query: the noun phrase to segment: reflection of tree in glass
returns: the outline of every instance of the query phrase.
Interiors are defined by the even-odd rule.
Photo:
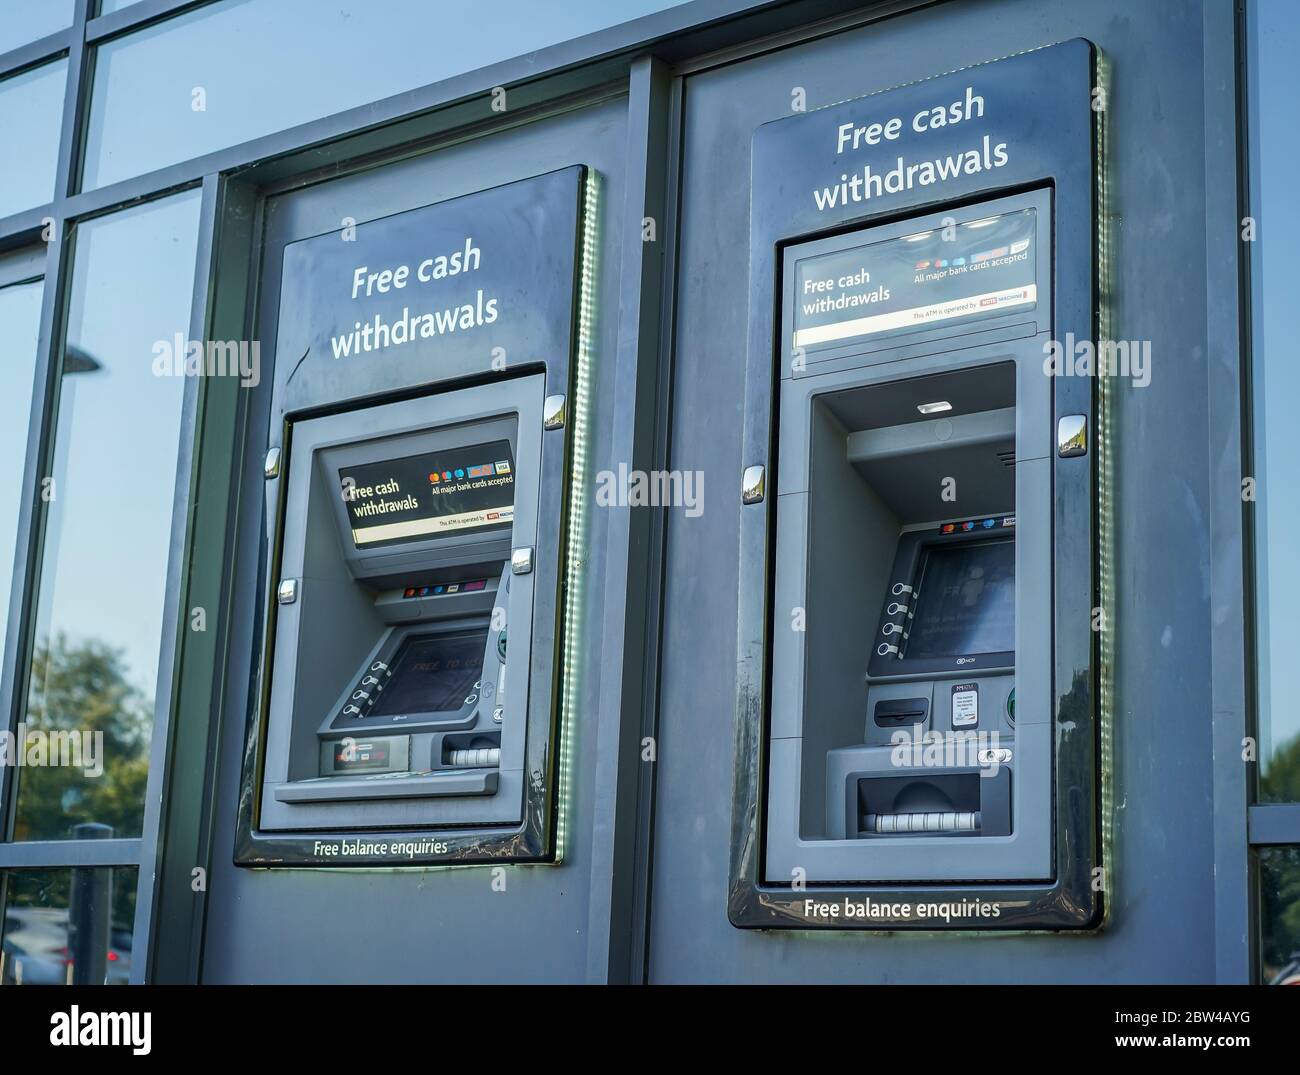
[[[152,701],[127,682],[121,652],[93,639],[72,646],[61,633],[52,642],[39,644],[33,658],[30,696],[25,720],[29,739],[32,732],[83,731],[104,733],[100,759],[104,771],[97,777],[87,776],[82,769],[64,766],[26,767],[20,771],[14,839],[63,839],[72,836],[72,826],[88,821],[111,826],[115,837],[137,837],[142,830],[149,734],[152,722]]]
[[[1292,965],[1292,973],[1300,974],[1300,928],[1300,848],[1267,848],[1261,854],[1260,908],[1262,929],[1261,952],[1265,982],[1272,981],[1283,968]]]
[[[1261,799],[1272,802],[1300,802],[1300,735],[1296,735],[1273,750],[1263,766],[1260,781]]]

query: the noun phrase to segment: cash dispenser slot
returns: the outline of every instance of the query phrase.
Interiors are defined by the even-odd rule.
[[[306,781],[277,787],[276,796],[279,801],[289,803],[313,803],[367,800],[421,798],[440,796],[492,795],[497,789],[497,775],[489,772],[448,771],[435,774],[393,774],[402,778],[386,780],[380,776],[345,778],[334,778],[326,783]]]
[[[850,778],[855,801],[856,837],[946,834],[994,835],[1005,836],[1011,832],[1010,805],[1010,770],[1002,769],[995,774],[982,776],[978,767],[967,770],[940,774],[929,771],[904,772],[897,775],[872,774]]]
[[[859,778],[857,784],[859,835],[911,834],[978,832],[980,827],[980,801],[978,772],[938,776],[922,773],[893,777]]]

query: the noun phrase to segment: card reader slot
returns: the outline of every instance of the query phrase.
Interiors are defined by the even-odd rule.
[[[929,699],[924,697],[885,699],[876,702],[873,712],[875,724],[880,727],[896,727],[924,723],[928,715],[929,707]]]

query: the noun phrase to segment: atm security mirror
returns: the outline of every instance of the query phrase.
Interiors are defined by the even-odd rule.
[[[261,818],[263,830],[517,823],[522,817],[524,743],[532,588],[527,559],[535,543],[542,379],[538,376],[297,422],[293,428],[283,531]]]

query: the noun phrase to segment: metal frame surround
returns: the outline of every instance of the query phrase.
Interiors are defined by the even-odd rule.
[[[931,0],[699,0],[93,190],[79,190],[96,46],[216,0],[141,0],[107,16],[93,16],[96,0],[75,0],[73,26],[0,56],[0,79],[66,56],[68,63],[54,194],[49,202],[0,220],[0,253],[44,248],[31,277],[44,276],[35,384],[4,651],[0,656],[0,723],[14,727],[23,706],[45,522],[38,490],[52,442],[77,223],[186,189],[202,189],[190,338],[244,338],[254,320],[265,196],[620,95],[628,105],[627,192],[622,204],[606,206],[607,226],[637,236],[645,216],[660,221],[659,243],[625,242],[619,272],[618,384],[610,424],[613,450],[639,470],[668,467],[684,93],[688,76],[935,3]],[[101,866],[139,869],[132,981],[198,981],[207,908],[200,870],[230,848],[214,845],[215,755],[231,617],[250,614],[233,600],[226,565],[235,540],[231,506],[244,479],[230,454],[248,418],[246,404],[231,382],[190,378],[185,385],[156,707],[143,832],[138,840],[1,842],[0,870]],[[598,685],[601,709],[620,714],[613,731],[589,745],[617,809],[592,837],[592,874],[610,882],[590,892],[588,976],[593,981],[646,980],[656,767],[639,764],[640,741],[657,735],[666,530],[661,512],[620,513],[611,523],[604,578],[588,580],[609,594],[593,630],[604,633],[612,670]],[[1207,0],[1202,14],[1205,86],[1237,85],[1237,99],[1205,93],[1204,133],[1207,150],[1240,160],[1235,190],[1206,161],[1206,200],[1215,217],[1207,229],[1209,320],[1211,539],[1210,585],[1217,623],[1232,624],[1251,615],[1249,507],[1240,501],[1240,481],[1249,463],[1249,258],[1226,259],[1215,237],[1250,211],[1244,142],[1244,14],[1232,0]],[[1255,974],[1251,846],[1300,842],[1300,804],[1250,805],[1250,774],[1239,762],[1254,674],[1245,639],[1221,626],[1213,634],[1216,966],[1219,981],[1247,981]],[[0,767],[0,841],[11,833],[15,769]],[[189,632],[183,611],[198,605],[222,610],[203,634]],[[500,115],[490,108],[495,86],[509,89],[511,111]]]

